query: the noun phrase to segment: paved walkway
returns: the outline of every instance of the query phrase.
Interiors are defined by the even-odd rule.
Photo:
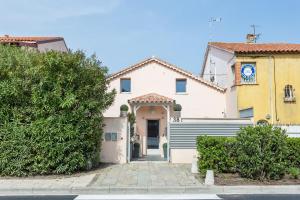
[[[119,187],[151,187],[180,186],[202,186],[200,179],[190,172],[190,164],[174,164],[164,163],[144,162],[139,163],[134,163],[119,165],[111,165],[101,170],[96,176],[90,185],[98,187],[100,186]]]

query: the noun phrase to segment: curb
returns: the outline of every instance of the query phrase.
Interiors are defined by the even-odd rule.
[[[0,188],[0,196],[7,195],[29,195],[33,194],[38,195],[42,194],[45,195],[71,195],[94,194],[172,194],[193,193],[197,194],[201,193],[206,194],[300,194],[300,185],[289,185],[269,186],[247,185],[242,186],[209,186],[187,187],[166,187],[162,188],[158,187],[89,187],[67,188]]]

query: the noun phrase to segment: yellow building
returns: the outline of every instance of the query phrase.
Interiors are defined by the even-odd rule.
[[[205,79],[209,80],[225,88],[226,88],[226,99],[227,103],[226,112],[226,117],[232,117],[253,118],[254,122],[266,122],[277,125],[300,125],[300,44],[290,44],[276,43],[268,44],[246,43],[227,43],[213,42],[208,44],[201,75]]]

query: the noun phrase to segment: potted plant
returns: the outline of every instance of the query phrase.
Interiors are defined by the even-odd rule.
[[[127,105],[125,104],[124,104],[120,106],[120,116],[123,117],[127,117],[127,113],[129,109]]]
[[[180,117],[181,117],[181,113],[182,107],[180,104],[175,104],[173,108],[174,114],[174,121],[179,121]]]

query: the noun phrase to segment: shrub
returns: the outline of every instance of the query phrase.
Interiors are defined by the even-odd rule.
[[[253,127],[249,126],[241,129],[237,136],[237,166],[240,173],[242,177],[261,180],[268,179],[280,179],[284,175],[286,166],[287,145],[285,132],[279,128],[276,128],[269,125],[265,126],[257,126]]]
[[[127,105],[125,104],[124,104],[120,106],[120,111],[126,111],[126,113],[129,109]]]
[[[300,172],[299,168],[298,168],[293,167],[289,169],[289,172],[291,176],[295,179],[298,179],[300,174]]]
[[[168,145],[167,143],[163,143],[163,149],[167,149]]]
[[[300,138],[287,138],[288,151],[287,156],[287,160],[289,167],[295,167],[300,168]]]
[[[175,104],[173,108],[174,111],[181,111],[182,110],[182,106],[179,104]]]
[[[199,171],[205,173],[206,170],[211,169],[215,170],[218,172],[235,172],[236,170],[236,161],[235,142],[235,138],[227,137],[217,137],[203,136],[199,136],[197,139],[197,150],[199,155],[198,164]]]
[[[66,53],[54,52],[40,53],[15,47],[0,46],[0,162],[0,175],[23,176],[41,174],[69,174],[79,170],[88,169],[98,164],[100,150],[103,121],[102,112],[113,103],[114,92],[107,92],[108,84],[106,80],[107,70],[94,56],[87,58],[81,51]]]
[[[135,128],[134,130],[134,125],[136,122],[136,118],[134,114],[135,113],[128,113],[127,117],[128,119],[128,121],[130,125],[130,137],[133,137],[134,136],[134,132]]]

